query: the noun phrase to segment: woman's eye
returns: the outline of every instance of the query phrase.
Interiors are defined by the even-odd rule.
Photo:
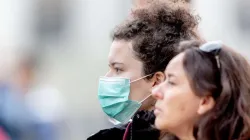
[[[122,70],[118,68],[115,68],[116,73],[120,73]]]
[[[167,84],[173,86],[171,85],[175,85],[176,84],[168,79],[167,80]]]
[[[174,83],[169,81],[168,82],[169,85],[174,85]]]

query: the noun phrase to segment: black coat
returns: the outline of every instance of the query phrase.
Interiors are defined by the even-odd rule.
[[[132,122],[120,127],[115,127],[110,129],[106,129],[102,130],[95,134],[89,137],[87,140],[123,140],[123,136],[127,140],[158,140],[160,135],[160,131],[154,128],[153,126],[155,119],[155,115],[154,117],[153,111],[138,111],[140,112],[136,113],[132,120]],[[126,131],[126,135],[124,136],[124,135]]]

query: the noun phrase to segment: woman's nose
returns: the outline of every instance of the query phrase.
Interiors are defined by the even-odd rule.
[[[162,82],[161,84],[157,86],[152,89],[152,97],[156,99],[157,100],[163,99],[163,96],[161,88],[162,90]]]

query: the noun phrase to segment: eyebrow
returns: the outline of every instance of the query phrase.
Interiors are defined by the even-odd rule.
[[[174,74],[170,73],[166,74],[165,74],[168,78],[175,77],[176,77]]]
[[[112,62],[108,65],[111,66],[113,66],[118,64],[119,65],[123,65],[123,63],[116,62]]]

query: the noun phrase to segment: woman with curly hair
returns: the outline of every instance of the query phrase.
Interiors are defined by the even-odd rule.
[[[197,20],[189,11],[182,7],[171,4],[164,4],[159,1],[155,1],[145,7],[141,7],[133,11],[132,16],[127,19],[115,29],[112,36],[113,40],[108,57],[110,69],[105,76],[100,78],[99,83],[98,95],[99,101],[103,110],[115,124],[120,124],[114,128],[102,130],[99,132],[88,138],[88,140],[139,140],[152,140],[159,139],[161,132],[153,127],[155,117],[153,112],[155,100],[150,96],[152,88],[164,81],[165,77],[163,72],[168,63],[177,53],[177,47],[180,41],[192,39],[197,37],[196,33],[192,30],[197,26]]]

